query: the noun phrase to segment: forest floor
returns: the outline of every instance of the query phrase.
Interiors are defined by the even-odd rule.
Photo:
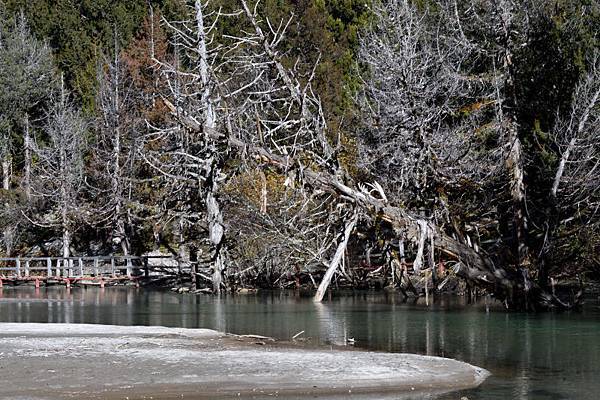
[[[269,398],[280,396],[290,398],[371,398],[418,398],[431,394],[478,386],[490,375],[486,370],[455,360],[417,355],[351,351],[329,348],[309,348],[304,346],[277,342],[258,336],[236,336],[203,329],[63,324],[0,323],[0,399],[162,399]]]

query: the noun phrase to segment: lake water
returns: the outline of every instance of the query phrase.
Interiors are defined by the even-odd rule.
[[[157,325],[191,328],[208,328],[239,334],[258,334],[289,341],[298,332],[305,331],[300,337],[311,337],[311,343],[344,345],[353,339],[356,346],[378,351],[415,353],[455,358],[489,369],[493,375],[478,389],[445,395],[438,399],[460,399],[462,395],[471,399],[534,399],[547,400],[600,398],[600,304],[598,299],[589,299],[582,312],[532,314],[510,313],[492,306],[488,313],[484,304],[466,305],[463,298],[443,297],[428,307],[422,303],[404,303],[399,296],[381,293],[363,292],[345,293],[320,304],[314,304],[310,297],[303,297],[291,292],[271,292],[247,295],[217,297],[128,288],[85,289],[39,288],[0,288],[0,322],[17,322],[89,323],[123,325]]]

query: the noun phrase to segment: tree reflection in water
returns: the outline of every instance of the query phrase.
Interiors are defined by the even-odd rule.
[[[157,325],[191,328],[199,327],[240,334],[257,334],[288,341],[298,332],[305,331],[302,337],[311,339],[311,344],[346,345],[352,337],[357,346],[379,351],[408,352],[456,358],[489,369],[494,374],[481,388],[463,393],[470,399],[591,399],[600,391],[600,343],[597,339],[600,331],[600,310],[596,301],[589,301],[581,313],[541,314],[527,314],[509,313],[494,307],[486,314],[484,302],[466,306],[464,299],[456,297],[442,297],[426,308],[424,300],[405,302],[397,295],[356,292],[334,297],[319,305],[295,292],[271,292],[248,295],[214,297],[130,288],[74,288],[68,291],[63,287],[38,288],[5,288],[0,293],[0,322],[19,322],[86,323],[121,325]],[[443,399],[461,398],[454,395]]]

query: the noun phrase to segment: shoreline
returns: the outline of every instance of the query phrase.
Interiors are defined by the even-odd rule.
[[[54,399],[158,399],[255,398],[281,396],[288,398],[334,398],[351,394],[353,398],[393,395],[394,397],[435,394],[476,387],[490,375],[488,371],[457,360],[417,355],[306,347],[271,341],[264,337],[240,336],[221,333],[212,330],[157,327],[67,324],[0,323],[0,397],[7,399],[49,400]]]

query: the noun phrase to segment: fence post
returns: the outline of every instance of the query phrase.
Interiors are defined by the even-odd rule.
[[[79,271],[80,277],[83,277],[84,274],[83,269],[83,261],[81,257],[79,257],[78,260]]]
[[[61,275],[61,263],[59,258],[57,258],[56,263],[56,268],[55,273],[56,277],[60,277]]]
[[[30,273],[30,260],[26,260],[25,263],[25,277],[29,277]]]
[[[95,258],[94,261],[94,276],[97,277],[98,277],[99,273],[99,262],[97,258]]]
[[[48,258],[46,259],[47,269],[47,276],[49,279],[52,275],[52,262],[50,258]]]
[[[16,273],[17,277],[20,277],[21,275],[21,262],[20,258],[16,258]]]
[[[113,278],[116,277],[115,268],[115,261],[114,257],[111,256],[111,275]]]
[[[131,256],[126,256],[126,264],[127,268],[126,273],[127,271],[127,277],[130,278],[131,278],[132,274],[132,261],[130,257]]]

